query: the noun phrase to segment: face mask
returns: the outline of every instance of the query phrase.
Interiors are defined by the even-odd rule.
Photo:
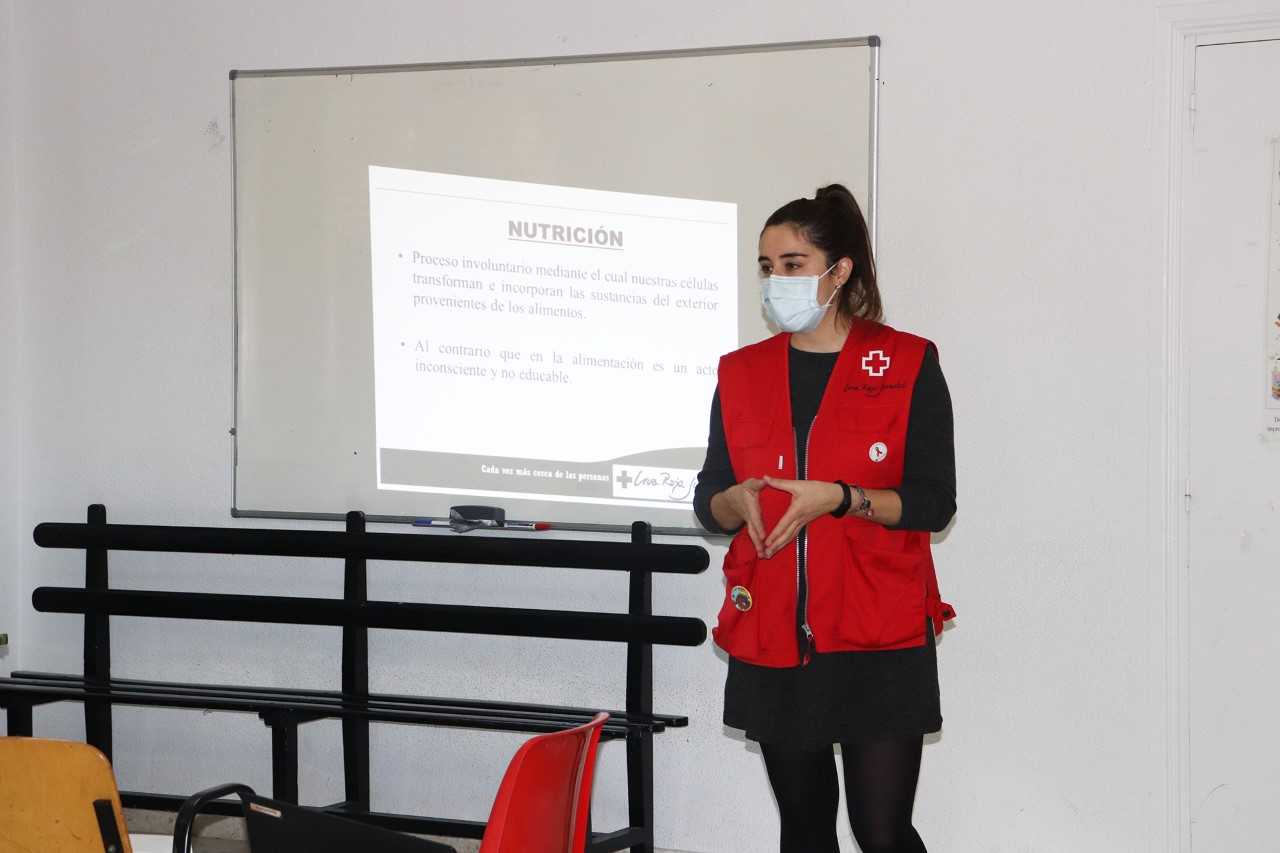
[[[826,309],[831,305],[840,286],[835,289],[825,304],[818,304],[817,297],[819,280],[834,268],[835,263],[820,275],[794,276],[770,275],[764,282],[762,288],[762,303],[768,319],[782,331],[797,333],[810,332],[818,326]]]

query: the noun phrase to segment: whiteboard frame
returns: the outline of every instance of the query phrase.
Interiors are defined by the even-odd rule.
[[[877,244],[879,158],[880,62],[881,38],[876,35],[859,37],[654,51],[626,52],[411,64],[240,70],[229,71],[231,106],[233,281],[233,424],[229,431],[232,438],[232,498],[231,517],[288,520],[345,521],[345,514],[299,511],[260,510],[238,507],[238,435],[240,404],[240,307],[238,202],[237,198],[235,80],[242,78],[323,76],[498,68],[700,57],[739,54],[793,51],[845,47],[867,47],[870,51],[870,91],[868,190],[866,204],[867,224],[874,257]],[[553,522],[550,527],[557,530],[631,534],[630,525],[577,522]],[[659,535],[716,536],[700,528],[655,526],[652,532]],[[413,524],[423,516],[369,514],[365,519],[371,523]]]

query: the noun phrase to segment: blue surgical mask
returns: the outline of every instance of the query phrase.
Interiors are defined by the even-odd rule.
[[[819,304],[817,300],[818,285],[821,278],[835,268],[835,263],[820,275],[789,276],[771,275],[762,283],[762,303],[768,319],[783,332],[802,333],[811,331],[819,325],[826,309],[831,305],[840,286],[835,289],[826,303]]]

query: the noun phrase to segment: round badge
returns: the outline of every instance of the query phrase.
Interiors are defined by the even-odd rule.
[[[745,612],[751,609],[753,603],[751,593],[744,587],[739,585],[732,588],[729,595],[731,600],[736,608],[741,611]]]
[[[876,442],[870,446],[868,453],[870,460],[877,463],[881,462],[886,458],[888,451],[886,444],[882,442]]]

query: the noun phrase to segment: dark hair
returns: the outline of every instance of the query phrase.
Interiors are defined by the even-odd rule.
[[[842,184],[831,184],[817,190],[813,199],[800,198],[783,205],[766,220],[765,228],[778,225],[791,225],[798,229],[806,240],[825,253],[828,265],[848,256],[853,265],[849,279],[839,292],[836,303],[837,311],[847,320],[858,318],[879,322],[883,319],[883,308],[878,286],[868,227],[859,206],[850,191]]]

